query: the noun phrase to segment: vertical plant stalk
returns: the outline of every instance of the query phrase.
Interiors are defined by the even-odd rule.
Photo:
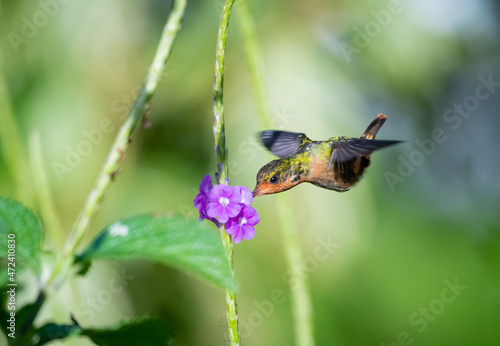
[[[16,189],[16,197],[28,205],[32,205],[34,195],[32,191],[31,179],[28,161],[27,157],[24,152],[17,125],[15,119],[6,82],[4,78],[0,60],[0,145],[5,162],[11,176],[15,183]],[[0,0],[0,16],[2,13],[2,1]]]
[[[254,90],[256,102],[258,106],[258,113],[260,122],[262,127],[268,129],[272,128],[264,93],[261,69],[259,61],[260,55],[256,35],[255,26],[248,5],[247,0],[239,0],[239,20],[244,38],[246,57],[251,77],[252,86]],[[296,283],[294,287],[291,287],[295,335],[298,345],[305,346],[314,346],[312,306],[309,289],[306,279],[301,276],[296,278]],[[285,254],[287,265],[290,271],[301,266],[303,258],[298,237],[298,231],[292,210],[292,205],[286,196],[278,196],[280,203],[277,203],[278,214],[280,221]]]
[[[2,149],[2,155],[5,161],[8,170],[14,182],[16,189],[16,197],[28,205],[32,205],[33,199],[32,185],[28,161],[23,148],[18,129],[13,113],[7,86],[0,67],[0,146]]]
[[[175,0],[171,12],[163,30],[161,38],[144,84],[139,93],[133,105],[129,115],[120,128],[114,142],[97,178],[95,184],[88,197],[74,224],[71,234],[66,243],[65,250],[62,260],[57,264],[52,275],[49,279],[48,284],[61,273],[61,277],[56,285],[63,281],[72,262],[72,257],[98,211],[103,199],[118,171],[120,163],[124,158],[132,133],[146,111],[148,103],[154,94],[169,56],[175,39],[180,29],[186,6],[188,0]]]
[[[48,236],[44,241],[50,240],[54,248],[58,249],[62,248],[64,241],[64,235],[50,190],[49,184],[43,162],[42,156],[40,134],[37,132],[33,132],[30,138],[29,156],[35,191],[35,195],[40,212],[45,224],[45,228]],[[43,243],[41,248],[44,248]]]
[[[214,122],[213,129],[218,170],[218,184],[224,184],[229,176],[228,163],[228,153],[225,142],[225,129],[224,118],[223,95],[224,73],[227,32],[232,7],[235,0],[226,0],[223,6],[218,33],[216,47],[215,73],[214,84],[213,114]],[[226,289],[227,316],[229,336],[231,345],[240,345],[240,341],[236,297],[235,292]],[[234,278],[233,245],[231,237],[226,233],[224,224],[219,227],[222,242],[225,249],[228,261]]]
[[[252,87],[254,91],[254,97],[257,104],[258,113],[261,124],[264,128],[271,128],[270,118],[267,109],[267,103],[265,98],[261,66],[260,61],[260,55],[255,26],[253,19],[251,15],[247,0],[240,0],[237,13],[238,15],[240,27],[244,38],[244,49],[251,80]]]
[[[295,335],[298,345],[303,346],[311,346],[315,345],[314,339],[312,303],[307,279],[303,276],[297,276],[293,286],[291,286],[293,312],[294,314],[294,323]],[[298,228],[294,219],[292,204],[287,196],[279,196],[280,203],[277,203],[278,213],[281,225],[282,237],[284,241],[284,250],[288,268],[292,270],[303,266],[303,257],[298,236]]]

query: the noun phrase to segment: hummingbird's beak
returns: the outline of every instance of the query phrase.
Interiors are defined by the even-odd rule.
[[[263,194],[264,193],[260,190],[255,189],[252,193],[254,198]]]

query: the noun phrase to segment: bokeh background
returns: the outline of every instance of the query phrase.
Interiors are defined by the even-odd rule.
[[[389,116],[377,138],[405,140],[404,144],[374,154],[371,166],[362,182],[348,193],[337,193],[304,184],[288,192],[305,259],[303,267],[291,275],[285,264],[275,196],[260,197],[253,203],[262,217],[254,239],[235,246],[235,262],[239,285],[239,313],[245,345],[290,345],[294,344],[290,287],[295,275],[307,275],[313,299],[316,345],[500,345],[500,185],[499,181],[500,31],[500,7],[495,0],[437,1],[328,1],[250,1],[259,41],[267,107],[275,128],[303,132],[315,140],[335,136],[359,136],[379,112]],[[63,233],[47,237],[47,250],[60,248],[91,188],[121,121],[127,114],[153,55],[172,1],[65,0],[67,1],[2,1],[0,24],[1,71],[7,88],[0,97],[11,103],[26,154],[40,148]],[[195,216],[192,202],[202,176],[216,172],[211,114],[215,43],[222,0],[190,1],[184,23],[150,112],[151,128],[137,130],[117,180],[112,186],[86,240],[117,219],[144,212],[169,210]],[[87,276],[70,281],[46,305],[38,321],[69,322],[71,312],[82,326],[104,326],[148,311],[169,318],[176,332],[176,345],[218,345],[227,343],[224,292],[175,270],[146,262],[97,262]],[[229,29],[224,101],[232,184],[254,187],[257,170],[271,158],[256,142],[256,132],[261,130],[243,47],[237,0]],[[38,212],[33,184],[19,188],[0,156],[0,195],[18,198]],[[34,300],[37,284],[27,272],[20,301]],[[278,289],[284,298],[263,312],[257,308]],[[104,300],[111,279],[122,277],[122,288]],[[325,241],[336,244],[326,256],[316,256]],[[90,150],[81,147],[89,133],[95,136]],[[91,344],[87,339],[73,339],[63,344]]]

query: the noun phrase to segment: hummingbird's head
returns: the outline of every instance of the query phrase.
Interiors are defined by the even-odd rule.
[[[256,181],[256,186],[253,192],[253,196],[255,197],[268,194],[272,194],[285,191],[295,186],[304,180],[296,174],[293,174],[293,166],[290,160],[284,159],[279,159],[270,162],[260,169],[257,175]]]

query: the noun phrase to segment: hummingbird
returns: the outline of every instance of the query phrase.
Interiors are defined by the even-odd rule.
[[[257,182],[253,193],[254,197],[282,192],[290,189],[303,182],[308,182],[323,188],[340,192],[347,191],[358,182],[369,165],[372,152],[401,142],[396,140],[375,140],[375,136],[386,120],[386,115],[379,114],[368,127],[360,138],[340,137],[334,137],[321,141],[314,141],[308,138],[304,133],[300,133],[272,130],[267,130],[260,133],[260,139],[263,145],[273,154],[279,157],[279,159],[271,161],[260,169],[256,178]]]

